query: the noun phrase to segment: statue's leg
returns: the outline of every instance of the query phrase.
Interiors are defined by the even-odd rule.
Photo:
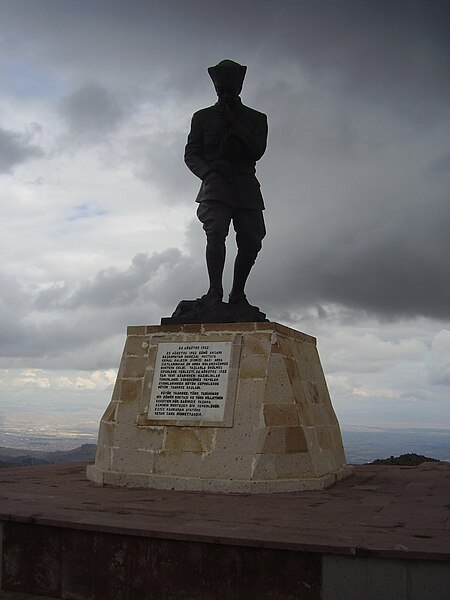
[[[223,238],[214,234],[207,234],[206,257],[206,261],[209,280],[209,286],[208,295],[214,295],[220,297],[220,301],[223,296],[223,287],[222,282],[226,251],[225,246],[225,238]]]
[[[234,266],[234,272],[232,289],[229,298],[230,304],[248,304],[244,290],[250,272],[255,262],[257,256],[262,246],[262,240],[265,236],[266,232],[262,211],[258,210],[242,209],[237,209],[233,217],[233,223],[236,234],[236,239],[238,250]]]
[[[226,254],[225,241],[228,234],[231,217],[231,209],[222,203],[205,201],[200,204],[196,214],[202,223],[207,237],[206,252],[206,261],[209,280],[209,289],[206,295],[208,300],[221,301],[223,296],[223,289],[222,280]]]

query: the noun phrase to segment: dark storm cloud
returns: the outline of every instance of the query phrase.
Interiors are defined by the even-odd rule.
[[[106,88],[94,83],[86,83],[70,94],[61,99],[59,105],[60,114],[66,120],[71,138],[77,140],[96,141],[102,139],[106,136],[111,135],[123,119],[126,113],[124,103],[119,100]]]
[[[346,0],[338,2],[326,2],[283,3],[274,23],[274,30],[285,50],[298,58],[313,74],[321,76],[326,74],[331,85],[354,101],[364,100],[372,104],[385,104],[388,100],[392,108],[407,117],[413,115],[416,119],[425,118],[430,109],[443,109],[449,91],[448,62],[450,47],[449,26],[450,8],[447,2],[436,0],[402,0],[395,2],[384,0],[359,2]]]
[[[40,157],[44,155],[43,149],[37,145],[30,143],[29,136],[18,132],[0,128],[0,173],[9,173],[15,167],[31,159]]]
[[[161,132],[133,137],[128,140],[126,158],[137,177],[157,188],[160,192],[164,202],[172,205],[178,202],[192,202],[192,198],[187,197],[186,191],[191,183],[192,196],[195,196],[195,187],[200,185],[200,181],[190,176],[183,162],[183,150],[186,142],[187,130],[187,125],[186,130]]]
[[[116,363],[117,357],[94,349],[107,344],[112,337],[123,334],[128,324],[157,323],[163,315],[170,315],[180,300],[180,288],[190,297],[204,290],[196,284],[204,270],[204,266],[174,248],[153,255],[140,254],[133,257],[130,266],[123,270],[112,268],[102,270],[93,278],[74,285],[66,284],[55,285],[38,292],[25,288],[14,278],[1,277],[0,300],[0,355],[3,359],[0,365],[19,366],[32,359],[34,365],[43,366],[49,359],[54,365],[59,364],[73,368],[109,368]]]
[[[184,263],[186,259],[178,249],[172,248],[165,251],[156,253],[151,256],[140,254],[134,256],[129,267],[125,270],[120,270],[112,267],[101,271],[91,280],[82,281],[77,286],[56,285],[39,292],[34,299],[34,305],[39,311],[64,310],[75,310],[89,308],[129,307],[149,300],[149,296],[155,296],[151,301],[156,301],[156,293],[149,295],[149,286],[156,292],[166,281],[180,263]]]
[[[258,3],[218,2],[92,2],[82,11],[78,2],[43,0],[38,5],[17,1],[4,3],[9,28],[3,33],[3,57],[11,53],[17,29],[22,32],[22,43],[16,54],[71,77],[74,90],[59,105],[72,132],[98,139],[117,128],[129,114],[119,99],[128,96],[138,101],[178,101],[186,107],[186,131],[172,130],[129,136],[127,158],[137,176],[159,187],[163,203],[171,201],[179,188],[193,204],[197,180],[192,176],[192,188],[186,192],[182,182],[187,180],[181,158],[191,112],[215,101],[205,67],[227,56],[249,65],[243,96],[244,102],[269,114],[269,147],[258,168],[267,207],[268,236],[249,285],[258,302],[281,313],[302,306],[335,303],[389,317],[425,315],[441,318],[450,316],[448,241],[449,220],[448,137],[450,79],[447,62],[450,55],[449,4],[440,0],[266,1]],[[66,302],[75,306],[137,302],[143,293],[173,298],[173,279],[163,277],[164,284],[139,288],[138,276],[148,281],[150,262],[144,269],[133,264],[127,273],[106,272],[94,282],[82,284],[78,291],[53,289],[57,303]],[[202,236],[201,229],[191,235]]]
[[[130,267],[125,271],[114,269],[104,270],[99,273],[94,280],[81,284],[67,301],[65,307],[69,309],[87,305],[100,307],[113,305],[128,306],[137,301],[142,300],[145,295],[146,286],[150,283],[158,286],[158,278],[165,279],[164,273],[182,259],[181,252],[177,249],[170,249],[163,252],[154,254],[150,257],[144,254],[140,254],[133,257]]]
[[[150,80],[157,74],[161,88],[180,88],[189,92],[205,77],[203,69],[209,63],[226,55],[258,66],[258,78],[263,77],[269,66],[279,66],[285,61],[301,65],[319,78],[326,76],[333,85],[359,97],[366,97],[372,102],[383,103],[386,96],[397,97],[405,112],[439,98],[444,99],[448,90],[447,58],[449,53],[448,19],[450,10],[447,2],[436,0],[361,1],[357,0],[281,1],[265,0],[257,5],[230,0],[226,3],[202,0],[165,2],[143,1],[115,2],[97,0],[81,11],[79,2],[44,0],[36,4],[16,0],[4,3],[4,20],[9,26],[4,33],[4,52],[13,51],[53,65],[62,64],[69,71],[78,64],[86,74],[92,68],[100,78],[120,75],[123,79]],[[17,26],[23,33],[20,49],[13,43]]]
[[[27,292],[17,279],[6,275],[0,272],[0,326],[1,336],[0,340],[1,348],[0,354],[8,355],[11,350],[19,341],[19,345],[24,343],[26,332],[26,327],[21,318],[26,314],[30,307],[30,298]]]

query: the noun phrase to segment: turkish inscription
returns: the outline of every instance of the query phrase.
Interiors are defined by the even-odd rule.
[[[166,420],[192,420],[219,421],[223,420],[229,380],[232,342],[185,342],[181,343],[161,342],[158,346],[153,383],[150,398],[148,418]]]

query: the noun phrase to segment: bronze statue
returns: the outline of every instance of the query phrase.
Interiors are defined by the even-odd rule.
[[[196,199],[199,204],[197,215],[207,236],[206,259],[210,285],[208,292],[199,300],[207,307],[222,302],[223,295],[222,278],[225,260],[225,242],[231,221],[235,230],[238,250],[234,266],[234,276],[229,301],[230,305],[250,306],[244,292],[246,281],[260,249],[266,232],[263,215],[264,206],[259,183],[256,177],[255,165],[265,152],[268,130],[266,115],[243,105],[240,96],[247,67],[230,60],[224,60],[207,70],[214,84],[218,99],[215,105],[198,111],[193,116],[185,152],[185,161],[190,170],[203,181]]]
[[[197,213],[207,237],[206,260],[209,279],[209,288],[207,293],[196,300],[181,300],[172,316],[161,319],[161,324],[265,321],[267,316],[249,303],[244,292],[247,279],[262,245],[262,240],[266,233],[263,215],[264,205],[256,172],[255,165],[265,152],[268,132],[266,115],[243,105],[239,97],[247,68],[230,60],[224,60],[207,70],[214,83],[218,98],[217,104],[198,111],[193,115],[184,156],[187,167],[203,181],[196,199],[199,204]],[[234,266],[233,283],[228,303],[224,303],[222,280],[226,254],[225,243],[231,221],[235,230],[238,250]]]

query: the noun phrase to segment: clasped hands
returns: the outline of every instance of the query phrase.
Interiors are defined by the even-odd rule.
[[[227,103],[223,101],[217,102],[216,109],[217,113],[220,119],[224,120],[230,127],[231,129],[235,129],[238,125],[238,122],[233,112]]]

